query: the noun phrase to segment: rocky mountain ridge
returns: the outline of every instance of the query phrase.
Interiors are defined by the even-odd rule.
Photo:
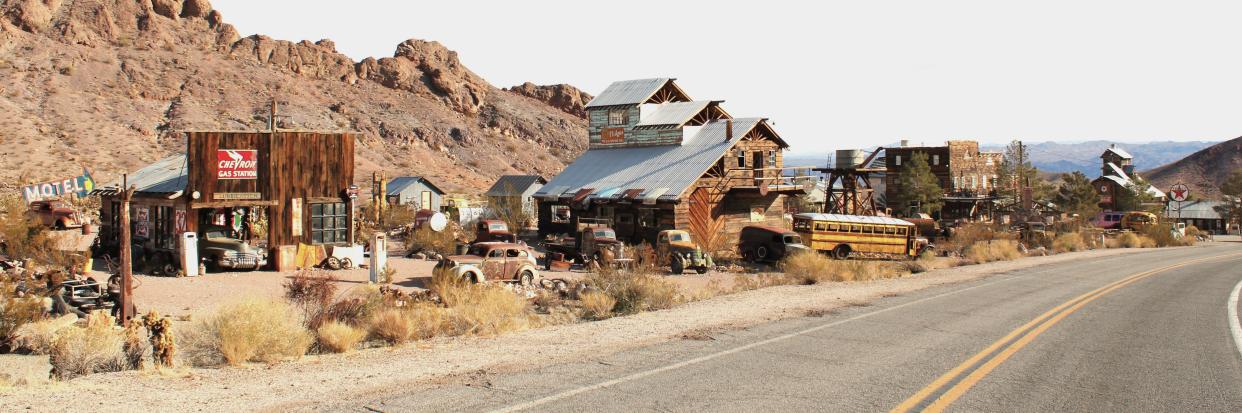
[[[103,181],[185,148],[182,130],[267,130],[269,101],[278,101],[277,127],[287,129],[350,131],[357,134],[357,181],[378,170],[390,175],[424,175],[451,191],[472,192],[486,187],[499,175],[521,173],[552,175],[586,148],[586,132],[581,107],[591,97],[568,85],[539,86],[528,84],[506,90],[495,87],[460,63],[457,53],[436,42],[414,39],[399,43],[392,57],[367,58],[357,62],[336,51],[332,40],[290,42],[261,35],[242,37],[207,0],[11,0],[0,3],[0,125],[6,126],[0,136],[0,184],[7,187],[74,174],[87,166]]]
[[[1222,142],[1194,153],[1180,160],[1142,173],[1143,177],[1159,188],[1167,189],[1178,183],[1183,183],[1190,187],[1192,197],[1203,199],[1215,199],[1221,196],[1220,187],[1232,172],[1242,170],[1242,136],[1228,141]]]

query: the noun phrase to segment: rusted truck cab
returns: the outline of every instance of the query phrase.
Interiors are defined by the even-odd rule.
[[[659,267],[668,266],[673,274],[681,275],[686,269],[692,269],[700,274],[704,274],[714,265],[710,256],[702,252],[701,248],[692,240],[689,232],[682,230],[665,230],[658,233],[655,249],[656,260]]]
[[[480,220],[476,226],[476,238],[475,242],[502,242],[517,243],[517,235],[511,232],[506,222],[501,220]]]
[[[57,229],[77,228],[83,225],[80,214],[68,203],[61,201],[35,201],[30,204],[27,213],[27,217],[45,226]]]

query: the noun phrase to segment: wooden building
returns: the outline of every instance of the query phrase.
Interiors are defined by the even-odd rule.
[[[409,205],[418,210],[430,210],[440,212],[442,209],[445,192],[424,177],[416,176],[404,176],[392,179],[386,186],[387,191],[385,200],[391,205]]]
[[[1124,205],[1119,201],[1124,198],[1138,188],[1140,178],[1135,171],[1133,164],[1133,156],[1115,145],[1110,145],[1100,157],[1101,161],[1101,176],[1092,181],[1092,186],[1099,192],[1100,198],[1099,207],[1105,211],[1136,209],[1140,207],[1139,205]],[[1151,185],[1146,185],[1145,191],[1158,202],[1163,205],[1166,196],[1163,192]]]
[[[543,177],[536,175],[506,175],[500,177],[485,194],[490,204],[495,205],[521,205],[525,213],[532,216],[536,215],[534,195],[548,182]]]
[[[721,107],[722,101],[693,101],[672,79],[662,78],[615,82],[585,106],[589,117],[589,149],[537,192],[540,235],[575,233],[580,222],[598,220],[610,223],[620,238],[630,243],[653,242],[660,229],[688,229],[699,245],[710,250],[731,250],[742,227],[753,224],[784,226],[785,196],[809,189],[793,183],[797,177],[784,175],[783,151],[789,147],[764,118],[734,118]]]
[[[901,179],[914,153],[926,154],[931,171],[937,178],[943,191],[944,207],[932,215],[940,219],[953,220],[959,219],[972,220],[990,219],[996,199],[999,168],[1004,156],[1000,152],[981,152],[977,141],[951,140],[943,146],[908,146],[904,140],[901,146],[885,148],[884,164],[886,169],[884,176],[884,188],[887,207],[897,216],[909,215],[909,206],[892,204],[902,190]]]
[[[179,234],[186,232],[202,233],[206,228],[221,227],[233,236],[267,248],[300,244],[344,245],[351,242],[353,201],[350,192],[354,171],[354,140],[351,134],[284,131],[271,132],[187,132],[187,153],[165,158],[128,176],[126,184],[136,188],[131,207],[133,236],[151,258],[169,260],[174,258]],[[120,200],[121,182],[115,182],[94,191],[102,197],[101,230],[105,245],[116,246]]]

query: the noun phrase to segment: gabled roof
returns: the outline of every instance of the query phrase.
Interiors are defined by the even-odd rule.
[[[650,104],[640,106],[640,118],[639,122],[636,126],[644,126],[665,125],[682,126],[713,103],[709,101],[693,101],[691,102],[673,102],[658,104]]]
[[[1106,165],[1111,173],[1111,175],[1120,177],[1128,181],[1131,179],[1124,171],[1124,170],[1117,165],[1109,161]]]
[[[1108,152],[1112,152],[1124,159],[1133,159],[1133,156],[1126,151],[1122,149],[1115,146],[1111,146],[1104,151],[1105,156]]]
[[[688,101],[692,100],[674,82],[674,78],[653,78],[612,82],[607,88],[588,103],[584,108],[625,105],[635,105],[647,103],[659,92],[667,87],[673,95],[677,96],[679,101]]]
[[[486,196],[518,196],[523,194],[527,189],[536,184],[542,185],[548,183],[543,177],[535,175],[506,175],[500,177],[492,187],[487,191]]]
[[[185,190],[187,182],[187,167],[185,154],[178,154],[157,161],[127,176],[127,184],[136,188],[135,194],[164,195],[175,194]],[[120,194],[122,181],[114,181],[94,190],[91,194],[110,196]]]
[[[713,121],[703,126],[695,136],[686,138],[680,145],[591,149],[587,151],[546,184],[535,196],[546,199],[575,196],[590,197],[614,197],[632,194],[631,198],[655,199],[669,201],[678,199],[746,134],[765,123],[762,118],[741,118],[733,120],[733,139],[726,141],[727,121]]]
[[[410,187],[420,182],[437,193],[443,195],[445,192],[433,184],[428,180],[420,176],[405,176],[393,178],[387,185],[387,195],[398,195]]]

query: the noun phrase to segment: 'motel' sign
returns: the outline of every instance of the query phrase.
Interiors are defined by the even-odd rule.
[[[246,179],[257,179],[257,150],[218,149],[217,154],[217,175],[218,179],[231,179],[235,180]]]

